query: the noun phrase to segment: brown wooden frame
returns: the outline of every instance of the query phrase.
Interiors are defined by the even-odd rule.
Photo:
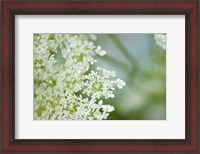
[[[20,0],[16,1],[12,0],[4,0],[0,2],[1,6],[1,31],[0,52],[0,86],[1,84],[0,93],[0,139],[1,143],[0,148],[0,153],[45,152],[51,153],[60,152],[114,152],[112,153],[121,152],[148,153],[153,153],[157,152],[164,153],[182,153],[193,154],[200,153],[200,125],[200,106],[198,96],[199,88],[198,75],[200,67],[199,54],[199,49],[198,45],[199,41],[199,1],[197,0],[141,0],[131,0],[91,1],[83,0],[85,1],[43,0]],[[40,15],[45,14],[49,15],[56,14],[78,14],[115,15],[132,15],[136,14],[147,15],[156,15],[160,14],[171,15],[176,15],[178,14],[185,15],[186,19],[186,32],[185,30],[186,38],[185,40],[186,44],[185,58],[186,62],[185,67],[186,99],[185,103],[186,107],[185,113],[186,135],[186,139],[136,139],[104,140],[100,139],[74,140],[67,139],[57,140],[59,139],[51,140],[21,139],[15,139],[15,113],[15,32],[15,15],[20,15],[30,15],[35,14]]]

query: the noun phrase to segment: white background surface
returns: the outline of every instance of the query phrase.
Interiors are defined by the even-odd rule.
[[[16,90],[16,110],[15,114],[16,119],[15,138],[18,139],[184,139],[185,137],[185,17],[182,15],[164,16],[166,15],[143,15],[109,16],[79,16],[75,15],[69,16],[60,15],[60,16],[51,15],[45,16],[19,15],[15,16],[16,30],[16,60]],[[167,111],[167,120],[129,120],[87,121],[33,121],[33,33],[167,33],[167,93],[166,97]]]

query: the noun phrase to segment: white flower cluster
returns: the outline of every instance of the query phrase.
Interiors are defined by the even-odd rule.
[[[113,92],[117,86],[120,90],[126,83],[120,79],[114,79],[115,75],[115,71],[109,71],[99,67],[91,71],[91,65],[97,62],[97,60],[93,58],[97,55],[102,56],[106,55],[106,51],[102,50],[100,46],[97,46],[93,43],[96,38],[96,35],[90,34],[35,34],[34,37],[34,119],[37,120],[98,120],[107,119],[110,112],[114,111],[114,107],[103,103],[103,99],[113,98],[114,96]]]
[[[166,34],[154,34],[154,38],[156,42],[156,44],[157,44],[164,49],[166,49]]]

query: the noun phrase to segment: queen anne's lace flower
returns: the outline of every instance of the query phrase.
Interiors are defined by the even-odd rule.
[[[156,42],[156,44],[157,44],[163,48],[164,49],[166,49],[166,34],[154,34],[154,38]]]
[[[96,36],[91,34],[78,34],[80,35],[72,34],[35,34],[34,37],[34,119],[39,120],[97,120],[107,119],[110,112],[114,111],[114,107],[103,103],[103,99],[113,98],[114,96],[113,92],[117,86],[120,90],[126,83],[120,79],[115,80],[114,78],[116,75],[114,71],[109,71],[105,69],[98,67],[94,70],[90,70],[91,65],[97,62],[97,60],[93,58],[97,55],[102,56],[106,55],[106,51],[102,50],[100,46],[96,46],[93,42],[96,38]]]

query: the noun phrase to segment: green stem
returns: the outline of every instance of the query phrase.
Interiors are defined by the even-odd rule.
[[[113,42],[119,50],[130,62],[132,66],[130,71],[130,75],[128,77],[129,79],[134,77],[134,73],[135,74],[137,73],[139,69],[139,65],[137,61],[134,56],[129,53],[129,52],[121,42],[118,37],[114,34],[108,34],[108,36]]]
[[[132,63],[130,64],[136,63],[136,59],[132,56],[121,42],[117,36],[113,34],[108,34],[108,36],[118,48],[121,53]]]
[[[114,65],[119,67],[124,70],[128,70],[129,66],[128,66],[125,64],[107,55],[102,58],[102,59],[111,63],[114,64]]]

